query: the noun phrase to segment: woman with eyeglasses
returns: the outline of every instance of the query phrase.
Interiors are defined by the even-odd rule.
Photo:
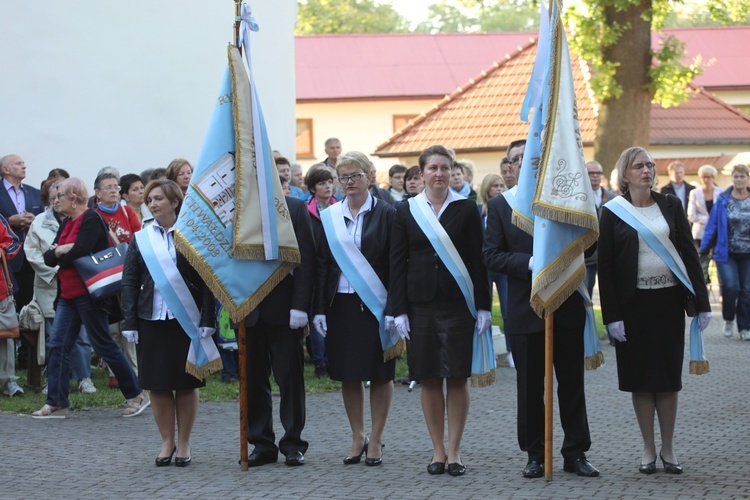
[[[701,267],[681,200],[675,196],[662,194],[653,190],[655,168],[651,154],[640,146],[624,150],[617,163],[618,186],[623,195],[602,206],[598,247],[599,288],[604,322],[615,341],[619,390],[632,393],[632,402],[643,440],[643,449],[638,472],[649,475],[657,471],[656,460],[660,458],[667,474],[680,474],[683,470],[674,451],[673,442],[683,363],[686,302],[693,302],[698,312],[701,331],[706,328],[711,319],[710,306]],[[662,448],[657,453],[654,437],[655,416],[658,417]]]
[[[95,180],[95,189],[96,201],[95,210],[104,220],[110,231],[120,243],[129,243],[135,233],[141,229],[141,223],[136,214],[130,207],[120,204],[120,186],[118,177],[112,173],[101,173]],[[119,321],[110,324],[110,334],[123,351],[133,371],[137,374],[138,370],[136,350],[134,344],[128,342],[121,334]],[[118,381],[110,368],[109,386],[113,388],[118,387]]]
[[[388,333],[393,320],[387,316],[387,289],[389,281],[389,246],[394,211],[390,204],[377,199],[368,190],[368,177],[374,166],[364,154],[354,151],[338,157],[336,168],[339,180],[346,196],[342,201],[331,205],[320,213],[323,229],[318,247],[318,259],[313,326],[325,339],[325,350],[328,360],[327,372],[331,379],[342,382],[342,394],[345,408],[352,432],[352,443],[347,457],[343,459],[345,465],[358,464],[365,454],[365,465],[380,466],[383,460],[383,433],[393,396],[393,382],[398,344],[403,347],[403,342],[391,345]],[[372,426],[369,438],[365,430],[363,381],[370,381],[370,409]]]

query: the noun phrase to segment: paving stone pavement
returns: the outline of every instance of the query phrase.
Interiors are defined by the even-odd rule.
[[[601,477],[588,479],[563,472],[559,450],[562,434],[556,412],[553,481],[522,478],[525,456],[518,448],[515,433],[515,372],[506,365],[498,367],[498,382],[491,387],[471,390],[471,408],[462,446],[462,459],[469,469],[464,477],[428,476],[426,466],[431,457],[429,437],[421,414],[419,386],[410,394],[405,386],[397,385],[384,439],[386,445],[382,467],[344,466],[342,460],[350,447],[350,434],[340,393],[307,396],[307,423],[303,436],[311,442],[304,467],[287,467],[281,462],[242,472],[237,464],[239,456],[238,403],[202,403],[192,440],[193,463],[188,468],[155,468],[153,461],[159,450],[159,436],[149,408],[141,417],[123,419],[115,409],[71,412],[66,420],[32,420],[28,415],[0,414],[2,466],[0,498],[54,497],[61,498],[280,498],[303,497],[313,499],[348,498],[483,498],[750,498],[747,458],[750,448],[750,389],[749,378],[750,342],[723,338],[720,308],[714,304],[714,319],[705,336],[705,348],[711,363],[711,374],[702,376],[688,375],[686,361],[674,445],[686,472],[680,476],[667,476],[662,469],[651,477],[637,473],[642,444],[628,394],[617,391],[614,347],[604,346],[606,365],[586,374],[587,406],[593,444],[588,456],[601,472]]]

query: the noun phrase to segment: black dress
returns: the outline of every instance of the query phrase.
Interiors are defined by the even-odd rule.
[[[167,391],[193,389],[205,386],[205,380],[199,380],[186,372],[185,367],[190,343],[190,339],[179,324],[176,319],[154,321],[139,319],[139,341],[137,345],[138,351],[139,381],[143,389]]]

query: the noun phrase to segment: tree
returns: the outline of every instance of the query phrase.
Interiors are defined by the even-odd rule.
[[[650,110],[652,101],[666,106],[675,105],[688,99],[688,85],[701,71],[699,57],[688,63],[681,62],[684,56],[684,44],[672,36],[662,38],[659,49],[651,50],[651,31],[661,29],[666,18],[675,4],[681,4],[683,0],[582,0],[583,8],[571,7],[567,15],[572,32],[569,38],[572,48],[593,66],[592,88],[599,102],[599,113],[595,143],[595,157],[604,167],[605,175],[610,173],[622,151],[634,145],[649,146]],[[712,18],[721,21],[746,19],[750,8],[750,0],[709,0],[707,6]]]
[[[431,33],[522,31],[538,30],[538,3],[525,0],[459,0],[459,4],[443,0],[428,7],[428,19],[418,25],[415,31]]]
[[[409,22],[396,11],[391,5],[382,4],[375,0],[304,0],[298,2],[298,19],[296,33],[300,35],[311,34],[340,34],[363,33],[395,33],[408,31]]]

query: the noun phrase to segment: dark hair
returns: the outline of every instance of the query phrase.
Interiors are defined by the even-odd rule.
[[[512,165],[513,163],[513,161],[509,158],[506,156],[501,159],[500,165],[501,169],[504,164]]]
[[[140,176],[136,174],[127,174],[122,176],[120,180],[120,192],[121,196],[127,194],[128,194],[130,187],[137,182],[143,182]]]
[[[314,190],[316,185],[320,182],[324,182],[329,180],[333,181],[333,176],[331,172],[327,169],[317,169],[309,173],[306,180],[306,184],[309,192],[314,194]]]
[[[275,162],[277,166],[280,164],[285,164],[291,167],[290,161],[285,157],[281,156],[277,158],[276,157]]]
[[[406,173],[407,169],[408,168],[403,165],[397,164],[392,166],[389,170],[389,178],[401,173]]]
[[[517,147],[526,145],[526,139],[517,139],[519,140],[515,140],[510,143],[507,149],[506,155],[509,154],[510,150]]]
[[[47,179],[62,178],[66,179],[70,178],[70,174],[64,169],[60,168],[55,168],[49,171]]]
[[[436,155],[440,155],[446,157],[451,165],[452,166],[455,161],[455,156],[452,151],[444,146],[440,145],[433,145],[424,150],[419,157],[419,160],[418,160],[420,171],[423,171],[426,164],[427,159],[431,156]]]
[[[178,204],[175,210],[176,214],[179,214],[183,201],[184,197],[182,190],[176,182],[165,178],[160,178],[149,181],[144,190],[144,203],[151,191],[155,188],[160,188],[170,203],[177,200]]]
[[[97,176],[95,180],[94,186],[95,190],[101,189],[100,188],[100,186],[103,181],[110,179],[115,179],[119,184],[119,180],[118,178],[115,174],[111,173],[102,173]]]
[[[166,169],[162,168],[156,168],[152,170],[149,181],[150,180],[155,180],[166,177]]]
[[[409,180],[413,178],[420,177],[421,173],[420,167],[418,165],[414,165],[406,170],[405,177],[404,176],[405,181]]]
[[[154,169],[150,168],[141,172],[140,176],[142,180],[142,182],[147,183],[151,180],[151,176]]]

